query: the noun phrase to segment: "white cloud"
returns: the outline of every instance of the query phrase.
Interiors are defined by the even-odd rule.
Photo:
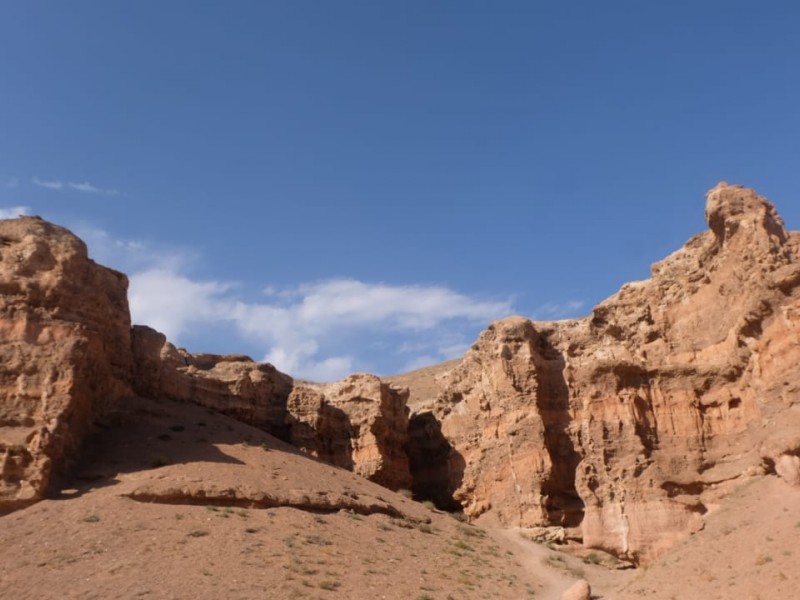
[[[115,196],[121,194],[117,189],[105,189],[99,188],[88,182],[76,183],[71,182],[66,184],[69,188],[82,192],[95,194]]]
[[[92,194],[113,196],[121,194],[117,189],[106,189],[98,187],[89,182],[83,182],[79,183],[71,182],[63,182],[59,180],[43,180],[37,177],[32,177],[31,182],[35,185],[47,189],[54,190],[71,189],[79,192]]]
[[[146,324],[164,333],[170,340],[178,341],[191,324],[227,320],[234,304],[221,297],[229,288],[228,284],[211,281],[207,282],[197,282],[166,269],[156,268],[134,274],[130,278],[129,304],[135,322]]]
[[[14,206],[16,207],[0,208],[0,219],[12,219],[22,215],[26,215],[30,214],[30,207],[24,206]]]
[[[511,302],[474,298],[444,286],[428,285],[400,285],[365,282],[353,279],[333,279],[291,287],[263,286],[260,296],[247,297],[241,284],[210,279],[203,280],[186,274],[202,262],[185,251],[138,241],[120,241],[95,228],[78,226],[77,232],[87,243],[93,258],[130,274],[129,300],[133,321],[162,331],[174,344],[185,345],[209,331],[226,331],[236,346],[235,351],[244,351],[294,376],[319,381],[332,381],[357,370],[376,371],[379,363],[396,373],[408,366],[421,366],[455,358],[468,348],[478,330],[493,320],[513,313]],[[207,351],[211,348],[201,347],[192,351]]]
[[[457,329],[466,322],[485,323],[512,312],[509,302],[480,301],[441,286],[373,284],[350,279],[339,279],[313,283],[286,290],[271,288],[271,294],[262,301],[248,302],[238,298],[236,285],[217,281],[196,281],[171,268],[158,267],[132,274],[130,280],[130,305],[134,322],[147,324],[163,332],[175,343],[195,328],[228,322],[239,336],[262,349],[264,360],[295,376],[324,381],[337,379],[370,362],[369,352],[362,347],[348,348],[341,338],[358,334],[374,337],[401,335],[415,340],[422,355],[433,362],[453,357],[442,354],[441,343],[445,340],[445,352],[453,351],[453,336],[447,329]],[[459,343],[457,347],[462,350],[467,344]]]
[[[19,181],[18,179],[14,177],[7,180],[5,184],[5,187],[10,188],[15,188],[19,185]]]
[[[52,190],[61,190],[64,186],[63,182],[56,180],[42,180],[37,177],[32,177],[31,182],[35,185],[44,188]]]

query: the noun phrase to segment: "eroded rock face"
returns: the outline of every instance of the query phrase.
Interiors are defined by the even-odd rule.
[[[408,410],[406,406],[408,390],[394,388],[372,375],[354,374],[339,382],[326,385],[300,384],[295,387],[288,400],[288,418],[291,434],[291,443],[326,462],[351,470],[364,477],[391,489],[410,489],[412,484],[406,447],[408,443]]]
[[[727,484],[762,468],[763,458],[795,453],[800,444],[800,286],[799,234],[787,232],[772,205],[751,190],[722,184],[708,193],[706,214],[710,229],[652,268],[652,279],[628,284],[583,319],[546,323],[515,317],[493,323],[445,380],[433,411],[453,448],[449,461],[464,465],[451,471],[449,486],[473,518],[488,512],[510,525],[581,525],[584,544],[644,563],[702,525],[704,512],[714,507]]]
[[[70,232],[35,217],[23,217],[13,220],[0,220],[0,410],[0,514],[36,501],[45,493],[52,477],[72,459],[95,419],[131,393],[129,382],[132,365],[130,345],[130,322],[127,300],[127,278],[122,274],[98,265],[88,258],[86,245]]]
[[[192,354],[169,343],[164,335],[147,326],[133,326],[132,337],[135,368],[133,380],[136,392],[143,397],[168,399],[192,402],[224,414],[268,432],[282,439],[288,439],[286,424],[286,403],[294,381],[267,363],[257,363],[243,355]]]
[[[143,397],[186,401],[206,407],[268,432],[328,463],[345,468],[392,489],[411,487],[407,453],[408,429],[407,391],[395,389],[371,375],[352,375],[338,383],[323,385],[298,383],[269,364],[259,363],[240,355],[222,356],[190,353],[167,342],[164,335],[148,327],[134,325],[132,337],[135,368],[133,380],[136,392]]]

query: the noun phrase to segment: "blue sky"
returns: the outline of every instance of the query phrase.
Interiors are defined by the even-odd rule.
[[[800,8],[797,2],[476,2],[291,1],[281,2],[76,1],[68,2],[0,2],[0,209],[4,215],[24,210],[70,227],[86,239],[95,258],[130,274],[133,319],[152,324],[192,351],[244,352],[300,376],[328,380],[361,369],[386,374],[460,355],[491,319],[514,313],[540,318],[578,317],[627,281],[647,277],[651,265],[703,229],[704,192],[721,180],[752,186],[773,200],[790,228],[800,227],[797,175],[800,171]]]

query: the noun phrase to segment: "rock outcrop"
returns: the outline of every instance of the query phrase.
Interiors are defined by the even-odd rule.
[[[132,339],[135,364],[133,381],[136,392],[143,397],[168,399],[192,402],[232,417],[283,439],[289,438],[286,423],[286,403],[293,386],[293,379],[267,363],[258,363],[246,356],[234,355],[192,354],[169,343],[164,335],[147,326],[133,326]]]
[[[73,459],[83,439],[95,420],[132,392],[129,385],[132,363],[126,276],[98,265],[88,258],[86,245],[70,232],[35,217],[22,217],[15,220],[0,220],[0,399],[0,514],[24,506],[41,498],[53,477]]]
[[[296,382],[267,363],[258,363],[245,356],[231,355],[192,354],[169,343],[163,335],[147,326],[133,326],[134,384],[136,392],[143,397],[168,399],[195,403],[256,427],[292,444],[323,461],[349,470],[391,489],[411,488],[411,481],[406,450],[408,435],[407,391],[393,388],[372,375],[352,375],[337,383],[322,385]]]
[[[448,489],[473,518],[489,512],[505,524],[581,526],[584,544],[645,563],[703,524],[703,513],[713,508],[726,487],[746,475],[773,469],[777,457],[796,454],[800,444],[800,287],[799,233],[787,232],[773,206],[750,189],[721,184],[708,193],[706,215],[711,230],[692,238],[686,246],[656,265],[649,280],[628,284],[582,319],[545,323],[514,317],[494,323],[440,383],[442,389],[432,411],[452,449],[447,458]],[[781,469],[786,470],[791,459],[782,459]]]
[[[291,434],[291,443],[326,462],[351,470],[364,477],[391,489],[411,489],[412,483],[406,448],[408,444],[408,410],[406,406],[408,390],[394,388],[372,375],[354,374],[337,383],[325,385],[299,384],[293,390],[288,401],[288,418]]]
[[[169,343],[163,335],[146,327],[130,327],[125,276],[90,261],[84,244],[68,231],[33,217],[0,223],[0,514],[41,499],[54,475],[68,465],[95,421],[130,396],[191,402],[228,415],[292,443],[321,460],[345,468],[392,489],[407,488],[445,508],[462,507],[468,516],[524,527],[559,527],[565,539],[581,538],[586,545],[641,564],[652,560],[674,543],[703,526],[705,513],[715,508],[729,489],[748,476],[775,472],[794,486],[800,481],[800,233],[787,231],[772,204],[749,189],[721,184],[707,195],[706,216],[710,228],[652,268],[652,278],[628,284],[582,319],[541,323],[514,316],[491,324],[459,363],[424,370],[407,379],[420,394],[439,389],[435,398],[414,398],[415,413],[408,417],[408,391],[369,375],[354,375],[330,385],[300,383],[270,366],[239,355],[192,354]]]

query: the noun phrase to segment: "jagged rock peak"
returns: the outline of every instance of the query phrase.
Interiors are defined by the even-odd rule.
[[[729,185],[725,182],[721,182],[708,191],[705,214],[709,226],[714,233],[718,241],[723,244],[743,226],[753,225],[757,231],[765,231],[770,235],[775,236],[780,243],[784,243],[787,239],[786,229],[774,205],[753,190],[740,185]]]

